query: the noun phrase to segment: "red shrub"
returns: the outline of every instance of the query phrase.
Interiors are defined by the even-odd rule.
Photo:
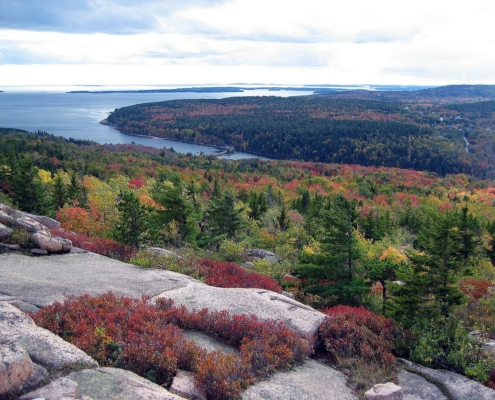
[[[110,239],[97,237],[88,237],[86,234],[74,232],[62,229],[52,229],[52,235],[71,240],[74,246],[108,257],[120,260],[120,261],[127,262],[136,254],[137,250],[133,247],[124,245],[116,241]]]
[[[460,283],[460,288],[463,293],[471,298],[476,301],[477,301],[482,297],[487,295],[489,289],[495,286],[493,282],[486,280],[463,279]]]
[[[263,377],[278,369],[285,369],[302,362],[310,351],[308,342],[279,321],[259,321],[255,316],[231,315],[226,312],[210,312],[206,309],[196,312],[190,312],[184,307],[174,307],[171,299],[160,299],[155,306],[147,303],[147,299],[120,298],[108,293],[97,297],[83,296],[77,297],[71,296],[63,303],[56,303],[40,310],[33,318],[37,324],[48,329],[74,344],[93,357],[103,366],[116,366],[131,370],[149,379],[165,386],[169,385],[178,368],[196,372],[196,382],[206,391],[209,399],[228,399],[237,397],[241,389],[253,382],[255,377]],[[221,352],[208,353],[191,342],[185,340],[179,328],[193,329],[215,336],[239,348],[241,356],[227,355]]]
[[[282,288],[276,281],[269,277],[261,274],[249,272],[243,268],[231,263],[220,262],[211,260],[204,259],[200,261],[200,272],[205,278],[205,283],[212,286],[227,288],[257,288],[270,290],[278,293],[282,293]]]
[[[400,330],[396,328],[392,320],[373,313],[363,308],[356,308],[348,306],[336,306],[323,311],[328,316],[320,326],[320,334],[325,344],[327,351],[341,357],[360,357],[372,361],[376,361],[385,364],[390,364],[394,362],[396,358],[392,355],[395,345],[395,340],[400,334]]]

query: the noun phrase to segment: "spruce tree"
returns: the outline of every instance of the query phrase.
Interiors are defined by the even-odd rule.
[[[151,226],[150,213],[153,208],[141,204],[136,194],[131,191],[128,190],[119,192],[119,201],[117,206],[119,213],[119,221],[115,226],[113,230],[113,235],[116,240],[124,244],[136,247],[138,249],[140,244],[146,241],[145,235],[147,234]]]
[[[322,217],[320,221],[323,232],[319,239],[321,251],[319,254],[312,254],[302,253],[299,264],[296,269],[297,273],[311,285],[305,291],[327,297],[333,297],[337,302],[353,305],[359,305],[361,296],[367,291],[363,277],[358,272],[361,256],[358,246],[356,231],[358,214],[356,202],[348,200],[341,194],[330,202],[330,206],[321,213]]]
[[[429,226],[424,226],[417,239],[416,248],[407,253],[410,262],[408,268],[399,274],[399,278],[404,284],[400,286],[396,286],[393,292],[393,303],[391,309],[391,315],[406,327],[410,327],[415,322],[430,321],[440,316],[447,317],[451,315],[455,307],[462,304],[464,296],[456,284],[460,277],[466,272],[465,257],[470,257],[474,250],[464,251],[468,248],[463,246],[463,236],[459,227],[462,221],[460,214],[452,211],[448,211],[442,214],[437,214]]]

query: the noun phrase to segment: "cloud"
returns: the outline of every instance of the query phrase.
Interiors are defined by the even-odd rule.
[[[189,0],[173,1],[151,0],[22,0],[0,0],[0,26],[4,29],[81,33],[102,33],[125,34],[152,31],[161,25],[159,21],[172,16],[176,10],[191,6],[210,7],[223,2],[225,0]]]

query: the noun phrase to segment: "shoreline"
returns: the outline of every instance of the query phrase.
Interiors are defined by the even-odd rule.
[[[223,147],[216,145],[195,142],[179,139],[163,137],[152,136],[146,135],[134,134],[123,132],[115,127],[115,126],[109,123],[106,118],[98,123],[111,127],[124,135],[145,138],[153,140],[167,140],[185,143],[190,144],[206,146],[218,149],[219,153],[207,155],[210,156],[216,157],[235,154],[236,153],[235,149],[233,152],[229,152],[230,148],[226,146]]]

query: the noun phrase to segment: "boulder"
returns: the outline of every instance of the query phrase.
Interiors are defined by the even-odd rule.
[[[53,381],[47,385],[40,388],[34,391],[24,395],[19,398],[19,400],[31,400],[38,399],[42,398],[48,400],[62,400],[67,398],[72,399],[78,397],[78,383],[66,377],[62,377]]]
[[[1,209],[0,211],[0,223],[1,223],[7,226],[12,226],[14,222],[14,218]]]
[[[281,260],[275,253],[262,249],[246,249],[245,251],[249,256],[266,260],[273,264]]]
[[[161,255],[168,257],[172,257],[178,259],[182,259],[182,257],[178,255],[173,252],[162,248],[154,247],[146,247],[146,249],[156,254]]]
[[[0,397],[12,391],[23,383],[32,375],[34,367],[32,361],[27,353],[19,344],[12,340],[4,337],[0,341]]]
[[[235,354],[239,355],[240,353],[238,350],[230,346],[220,342],[209,336],[200,332],[183,330],[183,334],[185,339],[194,342],[198,346],[209,352],[213,352],[219,350],[227,354]]]
[[[184,398],[171,393],[165,389],[133,373],[133,372],[110,367],[87,370],[83,370],[71,373],[66,377],[78,383],[79,396],[87,396],[95,400],[179,400]]]
[[[0,332],[4,335],[14,340],[18,343],[25,349],[32,361],[44,367],[57,370],[66,369],[94,368],[98,366],[97,362],[73,345],[69,343],[47,330],[36,326],[31,318],[12,305],[4,302],[0,302]]]
[[[177,373],[173,380],[172,384],[170,388],[170,392],[191,400],[207,400],[206,393],[205,393],[196,387],[194,380],[194,374],[190,372],[181,370],[177,370]]]
[[[33,248],[35,249],[30,249],[30,253],[35,256],[42,256],[47,255],[49,254],[47,250],[40,249],[38,248]]]
[[[350,388],[346,386],[346,377],[338,371],[322,364],[314,360],[308,360],[304,364],[286,372],[277,372],[266,381],[262,381],[248,388],[241,396],[241,400],[299,400],[303,399],[320,400],[358,400],[357,396],[355,396]]]
[[[151,299],[153,303],[159,298],[172,298],[177,306],[184,305],[190,310],[197,311],[207,307],[210,311],[227,311],[231,314],[252,314],[263,320],[271,319],[284,322],[287,327],[311,339],[317,336],[319,326],[325,317],[323,313],[317,311],[312,308],[280,294],[268,290],[260,289],[230,288],[220,288],[209,286],[199,282],[191,282],[185,287],[165,292]]]
[[[50,235],[49,231],[45,226],[31,218],[26,216],[22,216],[22,217],[14,219],[13,224],[12,222],[11,227],[23,228],[24,229],[31,233],[35,233],[42,232],[46,235],[48,236]]]
[[[401,387],[391,382],[388,382],[384,384],[376,384],[372,388],[365,392],[364,396],[366,400],[404,400],[404,393]]]
[[[54,219],[45,216],[35,215],[26,213],[22,213],[26,216],[31,218],[50,229],[54,229],[59,228],[61,227],[61,223],[58,221]]]
[[[70,252],[72,247],[72,243],[70,240],[64,239],[57,237],[50,237],[45,235],[41,233],[33,233],[32,237],[36,244],[40,249],[48,251],[50,253],[55,253]]]
[[[17,388],[12,394],[21,394],[29,392],[39,387],[43,384],[48,382],[50,374],[49,374],[48,370],[40,366],[33,362],[33,372],[31,376],[19,386]]]
[[[463,376],[450,371],[442,370],[434,370],[411,362],[407,360],[402,360],[404,367],[408,372],[412,372],[421,376],[434,383],[438,382],[437,386],[441,385],[451,399],[458,400],[472,399],[481,400],[493,400],[495,397],[495,391],[485,386],[480,383]]]
[[[401,370],[398,375],[398,384],[402,387],[404,394],[404,400],[448,400],[447,398],[438,387],[421,376],[404,370]]]
[[[11,235],[13,231],[8,227],[5,225],[1,223],[0,224],[0,240],[4,240],[8,239]]]

